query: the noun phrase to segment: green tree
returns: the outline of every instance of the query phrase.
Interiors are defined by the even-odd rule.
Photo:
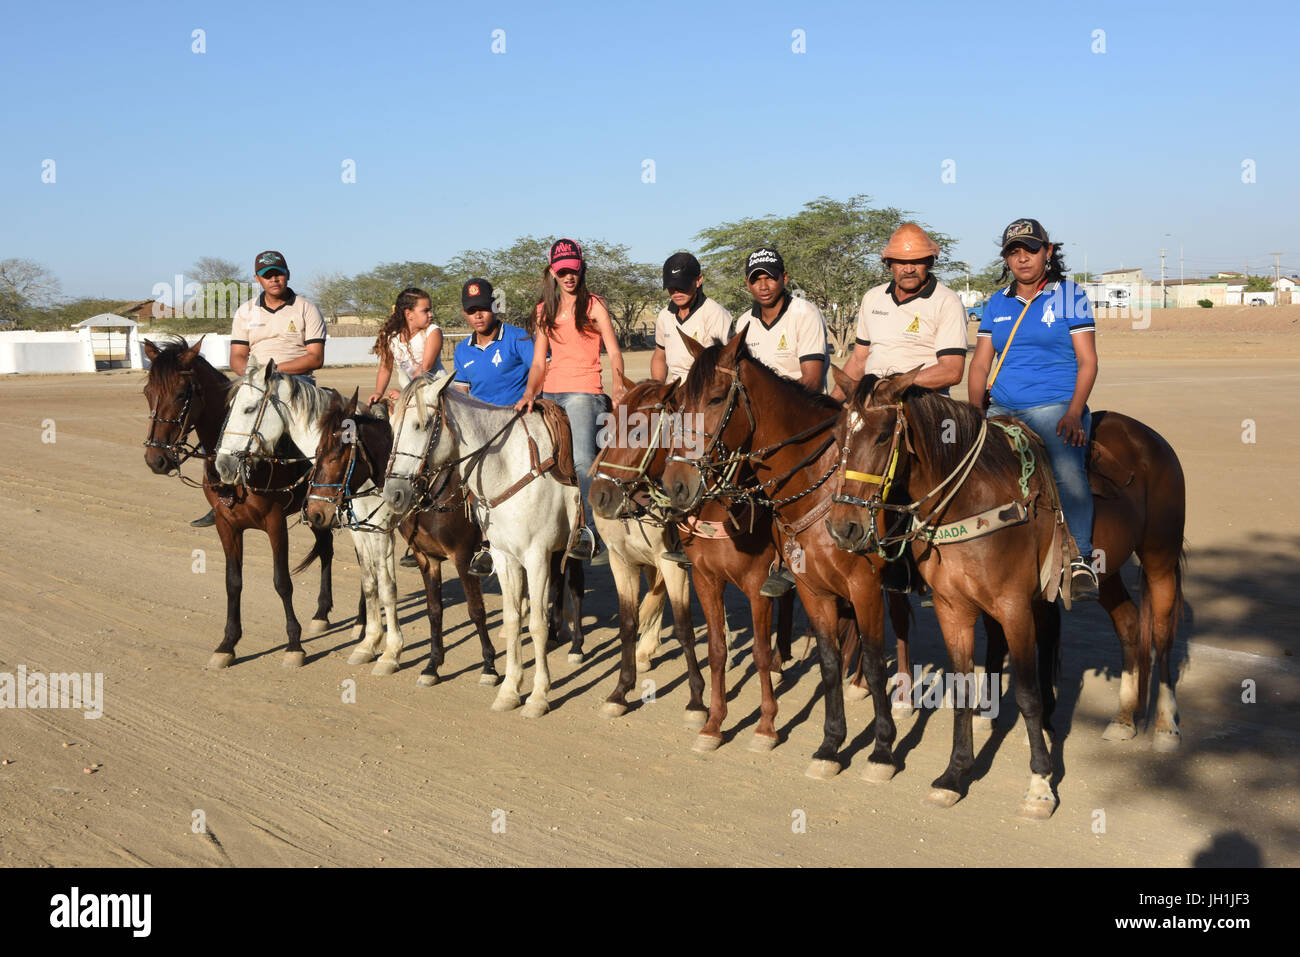
[[[785,262],[792,293],[801,294],[822,309],[835,352],[842,355],[853,338],[858,304],[868,288],[890,280],[879,254],[890,236],[903,222],[916,221],[905,211],[894,207],[874,208],[868,195],[856,195],[842,201],[823,196],[808,203],[795,215],[743,219],[703,230],[695,238],[701,242],[700,256],[711,295],[736,315],[753,302],[743,281],[744,262],[750,250],[768,243],[778,248]],[[955,270],[964,273],[966,263],[944,260],[944,253],[953,247],[954,239],[922,225],[942,251],[935,271],[941,277]]]
[[[28,318],[54,307],[60,292],[60,284],[57,278],[44,266],[32,260],[17,258],[0,259],[0,319],[16,325],[23,325]]]
[[[1273,279],[1268,277],[1260,276],[1249,276],[1246,281],[1245,288],[1245,292],[1265,292],[1272,291],[1273,287]]]
[[[308,295],[328,320],[337,321],[341,315],[354,314],[357,308],[354,302],[353,280],[340,273],[318,274],[312,278],[308,287]]]
[[[357,275],[351,282],[353,303],[360,315],[381,320],[390,315],[398,294],[405,288],[418,287],[429,293],[434,307],[434,321],[440,325],[454,318],[445,311],[444,298],[437,294],[448,281],[447,274],[441,266],[423,262],[383,263],[368,272]]]
[[[628,246],[620,244],[612,244],[599,240],[590,240],[582,243],[588,267],[587,283],[589,288],[604,298],[621,347],[629,347],[632,343],[637,324],[642,321],[647,310],[664,298],[661,269],[654,265],[634,262],[628,255]]]

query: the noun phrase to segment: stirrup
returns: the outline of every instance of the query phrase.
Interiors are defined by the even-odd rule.
[[[476,554],[470,560],[467,569],[469,573],[477,577],[487,577],[493,574],[494,570],[493,561],[488,547],[485,543]]]
[[[590,561],[595,555],[595,537],[591,529],[584,525],[578,528],[573,544],[566,551],[566,555],[571,558],[586,562]]]
[[[1072,603],[1076,602],[1097,601],[1099,592],[1099,582],[1095,571],[1089,563],[1081,556],[1074,559],[1069,566],[1070,585],[1070,598]]]
[[[665,551],[661,553],[661,559],[687,568],[691,567],[691,563],[689,558],[684,551],[680,550]]]
[[[796,582],[792,573],[782,565],[771,573],[761,587],[759,592],[762,597],[778,598],[783,596],[795,587]]]

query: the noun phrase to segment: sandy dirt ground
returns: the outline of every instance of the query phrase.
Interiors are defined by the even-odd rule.
[[[883,786],[862,781],[872,703],[849,702],[845,772],[828,782],[802,775],[821,735],[822,714],[812,657],[791,668],[779,699],[780,746],[764,755],[745,749],[757,719],[758,691],[741,595],[729,594],[730,617],[743,638],[732,669],[727,742],[715,754],[697,755],[680,718],[686,698],[681,652],[665,645],[655,662],[656,696],[615,721],[596,715],[616,676],[616,605],[607,568],[590,574],[585,623],[588,658],[575,666],[553,651],[554,710],[539,721],[488,710],[494,691],[476,684],[478,653],[454,571],[448,566],[448,658],[439,687],[415,687],[429,641],[417,572],[399,568],[400,611],[408,642],[401,672],[383,679],[345,664],[359,577],[347,532],[337,538],[334,627],[306,642],[308,666],[288,672],[280,664],[285,637],[264,536],[248,533],[240,659],[228,672],[203,670],[224,624],[223,559],[215,531],[186,525],[206,508],[198,491],[150,473],[142,460],[147,415],[142,373],[9,377],[0,382],[0,479],[7,499],[0,567],[0,672],[102,672],[105,713],[96,721],[70,710],[0,710],[0,863],[7,865],[1111,865],[1300,864],[1300,668],[1294,656],[1300,593],[1300,515],[1294,501],[1300,441],[1294,415],[1300,391],[1300,307],[1189,312],[1182,330],[1166,315],[1142,331],[1110,318],[1100,322],[1101,375],[1091,405],[1136,415],[1166,436],[1182,458],[1189,489],[1187,615],[1175,648],[1184,747],[1177,754],[1154,754],[1147,733],[1125,744],[1100,740],[1118,696],[1119,648],[1104,612],[1092,605],[1067,614],[1055,761],[1060,808],[1048,823],[1023,822],[1014,815],[1028,779],[1028,749],[1008,691],[996,730],[976,730],[977,763],[967,797],[949,811],[924,807],[920,799],[948,762],[952,712],[925,709],[900,725],[898,776]],[[914,660],[941,668],[946,660],[932,612],[918,605]],[[318,571],[295,576],[295,607],[305,623],[314,605]],[[336,388],[370,387],[372,370],[326,369],[320,381]],[[291,533],[294,561],[307,552],[311,539],[300,527]],[[495,587],[486,597],[494,636],[501,617]],[[627,363],[634,377],[649,367],[644,352]],[[804,651],[802,613],[796,615],[796,657]],[[355,703],[344,702],[345,679],[355,679]],[[56,441],[41,441],[52,418]]]

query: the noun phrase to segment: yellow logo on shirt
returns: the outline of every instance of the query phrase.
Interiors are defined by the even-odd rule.
[[[777,348],[783,350],[788,348],[786,338],[783,333],[778,343]]]
[[[913,320],[904,331],[907,333],[919,333],[919,314],[915,314]]]
[[[289,322],[287,332],[296,332],[296,328],[293,320],[291,319]]]

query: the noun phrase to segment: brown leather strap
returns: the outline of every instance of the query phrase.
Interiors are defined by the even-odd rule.
[[[553,467],[555,463],[555,456],[553,455],[544,460],[540,460],[537,445],[532,436],[528,435],[529,450],[531,467],[529,472],[511,486],[497,498],[484,501],[485,506],[490,509],[497,507]]]

